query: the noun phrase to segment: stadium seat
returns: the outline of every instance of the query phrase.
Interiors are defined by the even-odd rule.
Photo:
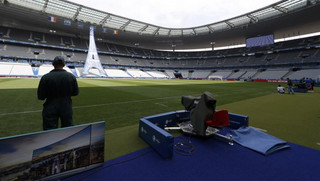
[[[218,110],[214,112],[214,116],[213,114],[212,120],[208,120],[206,121],[206,125],[212,127],[222,127],[229,126],[230,124],[229,115],[228,110]]]

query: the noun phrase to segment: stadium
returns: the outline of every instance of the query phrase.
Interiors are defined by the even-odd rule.
[[[195,171],[190,171],[189,164],[198,164],[196,154],[219,155],[224,158],[233,155],[238,155],[226,161],[220,159],[212,160],[224,166],[215,169],[225,176],[227,172],[223,167],[234,160],[242,162],[247,161],[252,165],[238,164],[233,176],[223,177],[216,173],[212,176],[224,180],[236,179],[241,180],[314,180],[319,177],[319,165],[315,163],[320,159],[312,157],[320,154],[319,111],[320,55],[319,51],[320,43],[320,0],[284,0],[242,15],[209,24],[187,28],[171,28],[159,26],[95,9],[65,0],[0,0],[0,137],[8,138],[19,135],[42,131],[42,121],[41,114],[43,102],[37,100],[36,93],[40,78],[53,69],[52,62],[57,55],[62,56],[66,61],[65,69],[77,78],[80,90],[79,96],[73,97],[73,105],[75,125],[83,125],[105,120],[104,165],[88,173],[84,172],[77,177],[65,180],[89,180],[92,175],[98,180],[139,180],[195,180],[199,174]],[[237,145],[233,148],[240,151],[236,154],[222,142],[216,139],[203,140],[191,137],[195,151],[192,155],[182,156],[174,152],[174,157],[170,160],[163,160],[139,135],[139,119],[147,117],[185,109],[181,103],[181,96],[189,95],[199,97],[206,91],[211,92],[217,100],[217,109],[225,109],[232,113],[249,116],[249,125],[291,143],[290,151],[281,151],[282,158],[276,154],[264,157],[249,154]],[[99,67],[90,67],[89,73],[84,73],[90,50],[90,28],[94,34],[95,49],[103,71],[99,71]],[[278,84],[286,87],[287,79],[292,80],[297,87],[294,95],[276,93]],[[33,150],[44,150],[53,145],[69,142],[83,133],[78,130],[74,134],[52,143],[38,147]],[[101,143],[93,152],[88,141],[78,149],[87,154],[96,154],[95,160],[101,160]],[[7,175],[12,172],[8,167],[4,167],[4,161],[0,159],[0,180],[14,179]],[[37,158],[37,163],[32,163],[35,169],[46,160],[55,160],[51,158]],[[281,171],[260,174],[262,169],[278,169],[277,164],[281,165]],[[277,163],[272,161],[296,156],[300,158]],[[64,149],[62,157],[67,158],[74,150]],[[89,127],[84,128],[89,139],[93,129]],[[178,174],[178,166],[185,163],[183,173]],[[182,138],[180,131],[173,133],[177,140]],[[39,179],[38,171],[32,170],[33,178]],[[206,141],[219,147],[204,147]],[[65,161],[65,165],[70,171],[73,163]],[[150,173],[144,173],[143,169],[156,172],[154,176]],[[304,89],[300,85],[302,80],[307,80]],[[128,174],[119,174],[121,169],[128,170]],[[308,165],[314,169],[309,170],[300,165]],[[246,175],[249,171],[244,168],[252,169],[252,175]],[[152,168],[147,162],[157,162]],[[303,171],[295,173],[292,169],[302,169]],[[78,158],[78,162],[81,167],[85,164]],[[302,162],[303,154],[310,154]],[[5,151],[15,149],[2,147]],[[240,159],[243,152],[245,161]],[[160,172],[169,173],[165,177]],[[205,176],[197,179],[203,180]],[[266,166],[261,167],[264,162]]]

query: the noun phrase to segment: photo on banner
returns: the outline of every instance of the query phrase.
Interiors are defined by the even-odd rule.
[[[98,122],[96,123],[88,124],[53,130],[45,131],[23,135],[14,136],[5,138],[0,138],[0,167],[1,179],[8,180],[52,180],[57,179],[78,173],[102,165],[104,161],[105,122]]]

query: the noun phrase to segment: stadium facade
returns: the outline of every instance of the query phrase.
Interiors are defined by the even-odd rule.
[[[294,37],[318,33],[320,25],[320,0],[288,0],[280,1],[269,6],[226,20],[198,27],[184,28],[168,28],[150,24],[104,12],[63,0],[32,1],[28,0],[0,0],[0,76],[21,76],[36,77],[41,76],[52,69],[51,62],[56,55],[64,56],[67,61],[67,70],[81,78],[86,58],[89,42],[89,27],[93,26],[95,30],[96,44],[101,63],[108,77],[131,78],[173,78],[177,76],[192,79],[208,79],[218,77],[226,79],[258,79],[279,80],[289,78],[298,80],[305,76],[317,80],[320,75],[320,55],[319,51],[320,43],[320,36],[313,36],[287,41],[275,41],[280,39],[288,40]],[[94,75],[99,75],[98,70],[94,69],[89,72]],[[206,51],[187,51],[191,49],[211,49]],[[222,50],[216,50],[226,46],[231,48]]]

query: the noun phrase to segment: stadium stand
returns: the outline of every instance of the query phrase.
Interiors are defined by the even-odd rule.
[[[0,62],[0,76],[19,76],[23,77],[34,76],[34,74],[32,70],[31,65],[27,63],[12,63]]]
[[[150,77],[152,76],[147,73],[143,71],[136,69],[127,69],[127,73],[133,77],[134,78],[152,78]]]
[[[255,74],[258,74],[258,70],[252,69],[250,70],[245,70],[245,73],[240,77],[239,78],[241,79],[248,80],[253,78]]]
[[[289,67],[293,65],[308,66],[313,63],[317,63],[319,59],[319,49],[311,49],[292,51],[277,51],[277,53],[271,53],[260,56],[249,55],[250,53],[246,56],[241,55],[235,56],[235,53],[240,51],[245,48],[237,49],[229,50],[226,55],[222,55],[223,51],[210,52],[205,52],[208,54],[219,54],[219,56],[213,56],[205,58],[194,60],[194,57],[183,57],[187,60],[159,60],[151,58],[143,57],[132,58],[114,55],[115,56],[105,55],[108,52],[103,52],[100,55],[101,61],[106,68],[109,66],[139,68],[170,68],[180,69],[183,77],[186,78],[208,78],[209,72],[212,70],[202,70],[206,68],[214,69],[227,68],[229,70],[225,71],[219,70],[211,75],[219,75],[225,78],[235,79],[246,78],[277,79],[281,79],[286,74],[286,70],[278,71],[268,70],[259,74],[254,76],[245,71],[231,72],[230,69],[243,68],[253,68],[258,69],[263,66],[267,68],[275,65],[280,67],[285,66]],[[1,58],[4,62],[8,56],[17,63],[21,58],[26,59],[30,63],[35,60],[45,61],[52,60],[57,55],[63,56],[71,63],[77,62],[80,66],[84,63],[86,56],[85,50],[77,52],[71,50],[65,50],[61,47],[55,48],[55,49],[38,46],[26,46],[22,43],[8,44],[1,44]],[[142,51],[135,51],[134,48],[125,48],[125,51],[131,54],[134,50],[135,54]],[[18,35],[14,40],[25,40],[27,36],[23,37]],[[138,75],[135,77],[153,77],[149,75]],[[153,50],[142,50],[143,55],[147,52],[153,52]],[[112,45],[113,49],[117,51],[121,50],[121,48],[114,48],[118,46]],[[10,31],[16,34],[24,32],[16,30],[14,31]],[[189,67],[192,71],[187,70],[182,70]],[[181,56],[183,55],[178,53],[173,55]],[[47,35],[47,39],[50,39],[51,35]],[[286,43],[282,43],[281,47],[284,47]],[[274,73],[284,74],[277,76]],[[163,59],[167,59],[169,57],[162,57]],[[15,37],[11,32],[11,37]],[[38,75],[42,76],[41,71]],[[289,47],[293,45],[288,43]],[[162,53],[165,55],[166,51]],[[174,77],[173,75],[169,77]]]
[[[232,73],[232,70],[219,70],[209,75],[209,79],[211,77],[219,77],[219,76],[223,78],[223,79],[227,79]]]
[[[32,68],[30,64],[20,63],[15,63],[12,68],[10,74],[12,76],[26,76],[26,77],[28,76],[33,77],[34,75],[33,70],[32,72]]]
[[[244,70],[233,70],[232,74],[227,78],[230,79],[235,79],[240,80],[240,78],[247,72]]]
[[[5,76],[6,75],[10,75],[11,70],[13,66],[12,64],[6,63],[1,62],[0,67],[0,75]]]
[[[179,73],[181,73],[182,77],[186,79],[189,79],[190,78],[190,74],[188,70],[179,70]]]
[[[132,78],[126,71],[118,69],[105,69],[106,73],[107,73],[108,77],[119,78]]]
[[[53,70],[54,67],[50,64],[44,64],[39,67],[38,76],[41,76],[45,74],[51,72],[49,71]],[[64,67],[65,70],[71,73],[73,73],[70,69],[70,68],[66,66],[67,67]]]
[[[299,70],[292,72],[291,73],[291,74],[284,77],[285,78],[289,78],[293,80],[299,80],[304,77],[307,78],[312,78],[314,80],[319,80],[320,76],[319,73],[320,75],[320,70],[318,69],[301,69],[303,70]]]
[[[46,64],[42,65],[39,67],[39,70],[38,75],[41,76],[45,74],[46,74],[52,70],[53,70],[54,67],[51,65],[44,65]]]
[[[169,78],[175,78],[175,74],[174,76],[175,71],[171,70],[166,70],[167,75],[168,73]]]
[[[97,34],[96,44],[102,65],[107,72],[109,77],[120,78],[175,78],[174,72],[179,72],[183,78],[192,79],[206,79],[219,76],[225,79],[235,79],[240,80],[257,79],[280,80],[288,77],[294,79],[300,79],[303,77],[311,77],[316,80],[319,80],[320,56],[319,50],[320,44],[320,36],[309,37],[286,41],[277,42],[273,44],[264,46],[232,48],[221,50],[186,52],[167,51],[152,49],[152,47],[141,47],[139,43],[130,44],[117,44],[117,41],[102,41],[101,34]],[[1,70],[1,76],[16,76],[11,73],[18,72],[20,67],[14,66],[13,72],[6,70],[14,63],[25,63],[28,70],[24,73],[21,73],[22,76],[41,76],[50,69],[47,65],[50,65],[53,58],[58,55],[63,56],[67,61],[67,66],[74,70],[74,74],[81,77],[81,72],[87,56],[88,42],[88,34],[82,32],[78,33],[69,33],[69,28],[63,25],[59,27],[62,32],[58,33],[54,30],[46,31],[42,31],[38,28],[31,29],[18,26],[9,26],[5,24],[0,24],[0,62],[2,62],[3,70]],[[301,10],[303,17],[311,18],[310,22],[315,22],[318,20],[312,20],[312,12],[316,13],[320,3],[313,1],[309,3],[301,2],[291,2],[287,4],[279,2],[264,9],[276,6],[281,7],[293,12],[291,15],[296,22],[295,13],[296,17],[300,17],[299,11],[295,12],[296,9]],[[264,19],[275,17],[282,19],[279,11],[267,13],[262,13],[263,10],[257,10],[242,18],[236,18],[228,20],[236,24],[246,23],[247,20],[251,21],[254,16]],[[216,31],[224,29],[228,30],[230,27],[224,27],[223,22],[212,25]],[[20,2],[12,1],[10,8],[15,8],[15,2],[17,6],[27,3],[26,10],[32,7],[26,2]],[[271,30],[275,36],[281,36],[285,37],[285,34],[281,35],[278,31],[284,31],[279,27],[274,27]],[[10,13],[6,4],[1,4],[0,8],[7,8],[4,12],[10,15]],[[39,71],[30,71],[34,66],[39,67]],[[34,12],[36,17],[41,18],[43,14]],[[94,75],[99,75],[94,69],[90,72]],[[313,28],[306,26],[305,31]],[[46,26],[53,28],[52,23]],[[27,10],[25,13],[34,15]],[[306,24],[298,25],[303,28]],[[197,26],[193,31],[198,31]],[[8,64],[5,69],[5,64]]]
[[[263,71],[258,75],[257,79],[270,79],[279,80],[283,78],[286,73],[288,73],[288,70],[278,69],[269,69],[265,71]]]
[[[207,79],[209,75],[211,72],[210,70],[200,70],[196,71],[193,71],[191,78],[196,79]]]
[[[162,78],[168,78],[170,77],[163,72],[155,71],[146,71],[148,74],[155,78],[161,79]]]

